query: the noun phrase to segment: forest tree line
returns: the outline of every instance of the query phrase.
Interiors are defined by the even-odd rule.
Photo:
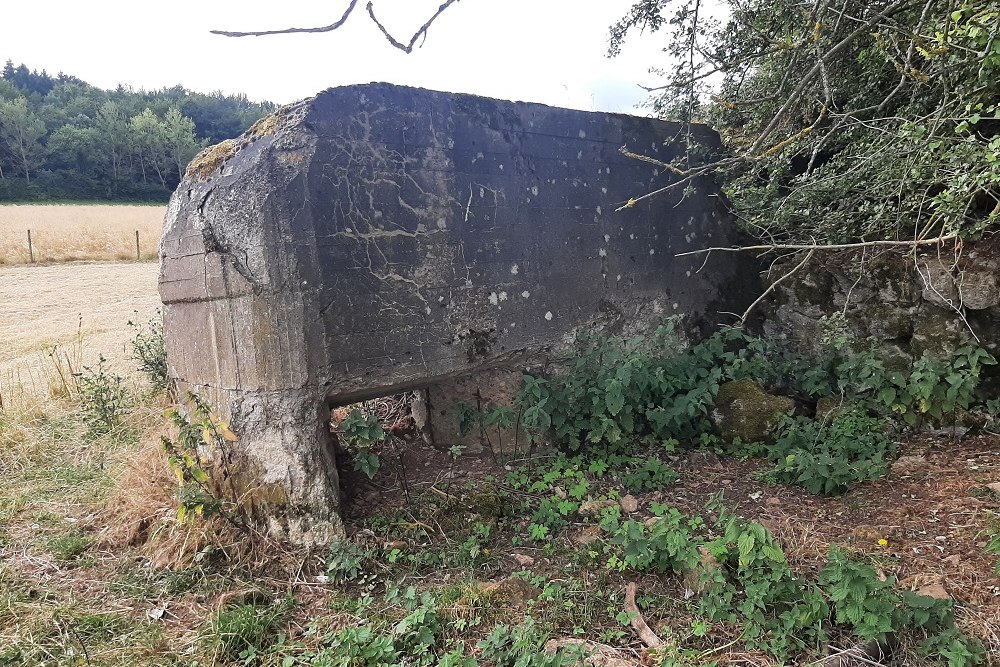
[[[180,179],[188,162],[203,147],[238,135],[258,119],[277,108],[272,102],[250,102],[245,95],[204,94],[192,92],[179,85],[154,91],[136,90],[120,84],[115,90],[102,90],[68,74],[50,75],[7,60],[0,79],[0,202],[77,199],[165,201]]]

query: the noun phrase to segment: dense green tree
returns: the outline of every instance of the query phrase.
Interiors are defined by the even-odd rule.
[[[26,181],[30,182],[31,173],[42,161],[43,150],[40,140],[45,134],[45,125],[28,107],[27,102],[23,97],[12,101],[0,101],[0,139],[6,147],[6,152],[12,159],[14,164]]]
[[[191,119],[181,114],[179,108],[173,107],[168,110],[164,118],[163,124],[165,137],[166,153],[173,168],[175,168],[178,180],[182,178],[186,166],[202,147],[204,142],[198,140],[195,133],[195,124]]]
[[[244,95],[195,94],[180,86],[151,91],[136,90],[123,85],[109,91],[90,86],[76,77],[60,73],[56,77],[7,62],[0,77],[0,103],[16,104],[16,111],[7,105],[5,114],[26,120],[16,125],[31,131],[27,133],[6,133],[0,143],[0,201],[65,198],[138,199],[165,200],[181,178],[188,162],[206,143],[234,137],[276,106],[270,103],[251,103]],[[187,107],[198,116],[198,123],[183,111]]]
[[[722,177],[736,213],[751,231],[770,243],[819,244],[892,240],[901,244],[980,235],[1000,220],[1000,7],[998,0],[819,0],[803,3],[793,0],[724,0],[709,6],[702,0],[640,0],[612,31],[612,54],[633,30],[662,31],[669,64],[660,70],[666,80],[654,104],[666,118],[707,121],[721,131],[727,149],[721,158],[691,144],[685,158],[670,167],[676,177],[658,196],[681,193],[705,173]]]

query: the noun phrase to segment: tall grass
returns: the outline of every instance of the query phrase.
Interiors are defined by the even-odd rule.
[[[120,205],[2,205],[0,209],[0,265],[26,264],[31,261],[26,233],[31,230],[35,262],[62,262],[78,260],[113,261],[136,259],[136,245],[135,232],[139,232],[141,260],[152,260],[158,257],[158,247],[165,210],[163,206]]]

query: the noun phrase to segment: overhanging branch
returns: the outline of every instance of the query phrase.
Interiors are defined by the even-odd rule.
[[[299,28],[295,27],[282,29],[257,31],[244,31],[210,30],[211,34],[229,37],[255,37],[285,34],[310,33],[324,33],[336,30],[345,24],[356,8],[359,0],[351,0],[340,19],[335,22],[325,26]],[[412,52],[417,41],[422,37],[426,38],[427,33],[431,26],[448,8],[460,0],[445,0],[428,20],[418,28],[405,44],[391,34],[384,24],[379,21],[374,12],[373,2],[369,0],[366,7],[369,16],[390,44],[408,54]]]

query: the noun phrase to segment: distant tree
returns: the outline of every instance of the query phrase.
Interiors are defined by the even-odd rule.
[[[0,194],[3,200],[82,198],[164,200],[180,180],[189,160],[209,141],[216,142],[236,136],[277,106],[269,102],[252,102],[244,95],[192,93],[180,85],[149,91],[121,85],[111,91],[100,89],[64,72],[55,77],[9,61],[0,70],[0,103],[18,103],[17,117],[29,118],[32,141],[25,141],[23,155],[19,135],[0,138],[0,179],[5,179]],[[40,171],[45,178],[35,178]]]
[[[0,102],[0,139],[5,145],[7,150],[14,158],[26,181],[30,183],[30,173],[42,162],[43,150],[40,139],[45,136],[45,125],[28,107],[26,99],[22,97],[15,100]]]
[[[115,102],[109,101],[103,104],[98,111],[95,120],[95,127],[98,131],[102,146],[101,147],[109,160],[112,168],[112,177],[116,183],[119,179],[123,161],[126,157],[129,145],[129,130],[128,121]]]
[[[164,117],[163,126],[165,135],[166,151],[172,165],[176,170],[178,181],[182,178],[186,166],[202,147],[203,143],[198,140],[195,134],[195,124],[191,119],[182,115],[179,109],[175,107],[170,109]]]
[[[147,107],[143,112],[131,118],[129,124],[131,143],[139,162],[143,183],[147,183],[147,169],[151,170],[156,174],[161,185],[166,186],[166,181],[164,175],[168,164],[167,151],[167,137],[165,128],[162,121]]]

